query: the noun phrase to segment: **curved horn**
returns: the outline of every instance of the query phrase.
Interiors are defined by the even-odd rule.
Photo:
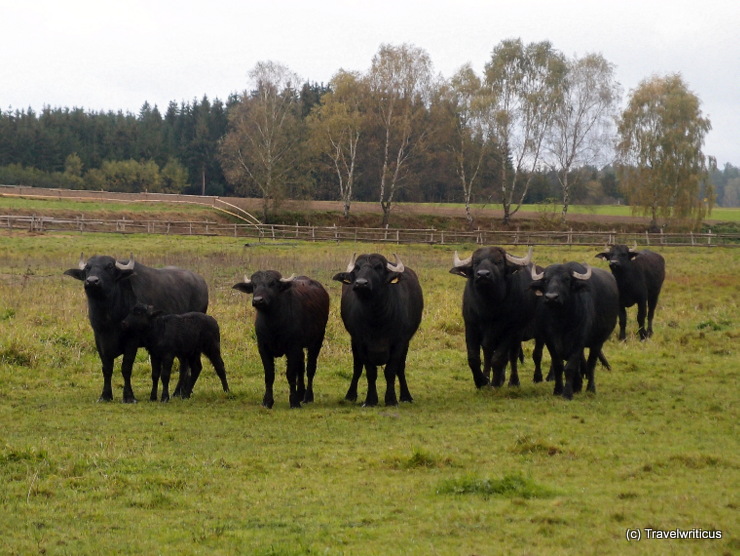
[[[531,277],[533,281],[539,281],[543,279],[544,277],[544,272],[537,273],[536,269],[536,265],[532,265],[531,270]]]
[[[463,260],[460,259],[457,251],[454,252],[453,263],[455,268],[460,267],[467,266],[471,264],[472,262],[472,255],[469,257]]]
[[[134,259],[132,252],[130,255],[129,262],[125,264],[121,263],[117,260],[115,264],[119,270],[133,270],[135,262]]]
[[[289,283],[296,279],[296,276],[294,272],[290,277],[286,278],[282,278],[281,277],[280,282],[285,283]]]
[[[400,260],[397,254],[394,253],[394,257],[396,262],[395,264],[391,264],[390,262],[387,263],[387,267],[389,271],[401,273],[404,272],[405,268],[403,264]]]
[[[579,273],[575,271],[572,272],[572,277],[581,280],[587,280],[591,277],[592,273],[592,269],[591,268],[588,264],[584,263],[584,267],[586,268],[586,272],[584,273]]]
[[[516,257],[507,253],[505,256],[508,261],[515,265],[524,266],[528,265],[531,261],[533,252],[533,247],[529,246],[528,254],[524,257]]]
[[[84,257],[84,253],[81,253],[80,258],[78,264],[80,270],[84,270],[85,266],[86,266],[86,262]]]
[[[352,272],[354,269],[356,258],[356,253],[353,253],[348,265],[347,268],[346,272]]]
[[[251,284],[251,281],[249,277],[245,274],[244,276],[244,280],[243,280],[245,284]]]
[[[629,252],[632,253],[637,253],[638,249],[637,243],[635,240],[634,245],[634,247],[630,248],[629,247]]]

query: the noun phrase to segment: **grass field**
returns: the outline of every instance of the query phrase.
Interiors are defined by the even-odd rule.
[[[609,341],[603,348],[614,370],[597,369],[597,395],[579,393],[571,403],[552,395],[552,384],[532,384],[530,357],[520,371],[522,387],[475,390],[466,361],[460,304],[463,280],[449,273],[454,246],[394,246],[403,262],[418,271],[426,302],[422,327],[412,343],[406,372],[415,403],[392,407],[363,408],[343,400],[351,373],[350,342],[338,316],[340,285],[330,277],[344,268],[352,252],[386,252],[389,247],[363,244],[265,244],[249,247],[228,238],[54,234],[0,234],[0,552],[10,554],[656,554],[735,554],[740,553],[738,415],[740,252],[735,249],[666,248],[667,277],[655,322],[655,336],[643,344],[636,339],[635,309],[628,313],[628,342]],[[139,351],[133,381],[139,404],[121,404],[120,360],[115,368],[113,404],[96,403],[103,383],[80,282],[61,274],[78,263],[80,252],[127,257],[130,252],[148,266],[179,265],[203,274],[211,290],[210,314],[218,318],[231,394],[226,395],[207,361],[192,398],[163,404],[147,402],[150,380],[146,352]],[[246,296],[230,288],[247,273],[266,268],[308,274],[325,284],[333,300],[327,334],[315,382],[316,403],[290,411],[284,376],[276,380],[274,409],[262,409],[263,377],[253,333],[254,314]],[[590,249],[540,248],[534,251],[538,264],[579,260],[601,266]],[[720,540],[645,539],[649,530],[722,531]],[[643,540],[628,542],[628,530],[639,530]]]

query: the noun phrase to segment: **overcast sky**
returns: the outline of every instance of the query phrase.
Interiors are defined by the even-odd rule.
[[[436,71],[447,79],[466,62],[481,74],[494,46],[504,39],[520,37],[525,43],[550,40],[555,48],[570,56],[597,52],[616,65],[617,76],[626,95],[647,77],[680,72],[691,90],[701,99],[703,113],[711,119],[713,128],[707,136],[704,153],[716,156],[721,167],[726,161],[740,167],[740,0],[621,0],[613,3],[600,0],[422,0],[323,0],[301,1],[261,0],[163,1],[153,0],[0,0],[0,110],[52,107],[79,107],[93,111],[123,110],[137,113],[146,100],[164,112],[170,101],[188,102],[205,96],[222,99],[248,88],[248,72],[260,61],[280,62],[305,80],[327,83],[338,69],[366,72],[381,43],[409,43],[428,51]]]

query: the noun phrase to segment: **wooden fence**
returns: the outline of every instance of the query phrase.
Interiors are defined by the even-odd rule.
[[[611,231],[500,231],[494,230],[456,231],[429,229],[366,228],[362,227],[330,227],[209,222],[205,221],[174,221],[115,219],[111,220],[89,219],[81,216],[73,219],[39,216],[0,215],[0,228],[36,232],[54,231],[95,232],[129,234],[136,233],[176,235],[227,236],[260,242],[311,241],[360,242],[406,244],[419,244],[536,245],[600,245],[620,243],[630,245],[732,247],[740,247],[740,234],[690,233],[634,233]]]

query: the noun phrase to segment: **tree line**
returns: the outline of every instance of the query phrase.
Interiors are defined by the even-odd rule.
[[[527,44],[512,38],[496,45],[481,75],[467,64],[448,80],[435,75],[428,53],[412,45],[381,45],[366,73],[339,70],[327,85],[303,81],[287,67],[275,62],[260,62],[249,72],[250,88],[223,101],[205,97],[186,103],[171,102],[164,113],[145,102],[138,114],[45,107],[39,114],[30,109],[0,112],[0,183],[123,191],[255,196],[263,199],[263,218],[267,221],[282,198],[341,200],[348,216],[353,201],[377,201],[387,225],[396,202],[464,202],[472,226],[471,203],[501,204],[507,223],[524,203],[553,202],[559,204],[563,222],[572,203],[596,204],[625,202],[651,216],[654,225],[676,218],[700,220],[716,201],[727,206],[738,202],[738,169],[728,165],[720,171],[702,151],[704,136],[712,126],[700,111],[700,102],[677,74],[646,79],[631,93],[625,109],[619,113],[622,91],[615,79],[614,66],[598,54],[566,57],[547,41]]]

